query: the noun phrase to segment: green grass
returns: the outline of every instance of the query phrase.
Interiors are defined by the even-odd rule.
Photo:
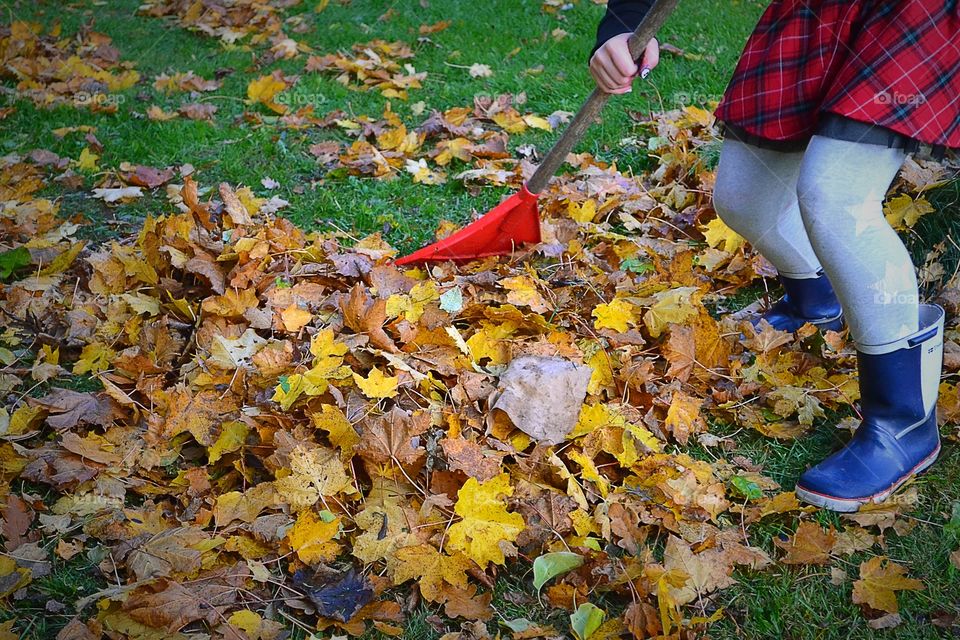
[[[405,174],[391,181],[325,175],[308,153],[308,145],[337,135],[325,130],[285,131],[270,123],[255,127],[241,121],[248,81],[277,69],[301,75],[305,58],[259,66],[258,52],[230,47],[167,22],[134,15],[140,0],[50,3],[0,2],[4,16],[62,25],[66,36],[86,25],[112,36],[123,60],[134,60],[145,81],[125,93],[117,115],[105,115],[68,107],[40,111],[27,101],[16,101],[16,112],[2,123],[0,154],[42,148],[76,159],[86,145],[80,133],[57,139],[54,128],[93,124],[104,149],[99,162],[104,171],[126,162],[158,166],[194,164],[200,184],[209,187],[221,181],[248,185],[261,194],[260,180],[268,175],[282,185],[275,193],[291,202],[285,214],[304,228],[341,229],[357,236],[380,230],[400,249],[413,249],[430,237],[440,218],[462,221],[498,202],[506,190],[487,187],[474,196],[454,180],[439,186],[414,185]],[[305,74],[290,92],[299,103],[313,104],[318,115],[340,108],[350,114],[378,117],[388,105],[410,126],[425,118],[412,116],[411,105],[422,100],[429,110],[471,105],[476,94],[526,93],[525,109],[545,116],[556,110],[575,111],[592,89],[585,61],[602,8],[583,0],[558,16],[545,14],[536,0],[489,0],[485,2],[398,1],[389,20],[378,20],[390,4],[370,1],[332,2],[321,14],[312,13],[313,0],[298,8],[312,28],[295,36],[322,54],[377,38],[406,41],[415,47],[414,67],[429,74],[423,89],[411,91],[409,101],[387,100],[377,93],[351,91],[325,76]],[[958,612],[960,577],[946,558],[960,543],[944,534],[942,526],[960,498],[960,455],[952,442],[945,447],[943,460],[921,479],[923,500],[913,515],[924,521],[902,538],[888,531],[886,554],[910,567],[910,574],[925,581],[926,591],[901,596],[904,626],[889,632],[872,632],[850,597],[850,583],[835,588],[821,569],[780,567],[761,573],[738,573],[739,585],[722,592],[715,602],[729,614],[710,630],[713,638],[938,638],[930,619],[939,611]],[[749,31],[766,4],[763,0],[685,0],[660,34],[661,39],[694,54],[713,57],[716,62],[696,61],[664,54],[661,66],[629,95],[615,98],[578,148],[637,170],[647,165],[645,155],[622,148],[619,141],[637,133],[635,114],[718,100]],[[829,420],[805,438],[782,444],[749,432],[737,434],[738,453],[764,466],[764,472],[789,489],[805,466],[825,456],[838,443]],[[60,198],[62,214],[87,221],[79,235],[99,242],[132,230],[144,216],[170,210],[162,193],[116,208],[54,185],[45,194]],[[170,110],[191,99],[185,94],[162,95],[149,86],[158,73],[191,70],[209,79],[219,69],[230,69],[221,89],[198,99],[219,106],[215,123],[187,121],[151,122],[140,115],[153,103]],[[918,261],[943,237],[960,237],[960,220],[948,214],[960,200],[960,185],[954,184],[929,195],[938,212],[922,218],[908,241]],[[542,608],[536,601],[517,603],[507,594],[532,591],[529,575],[505,572],[494,589],[494,607],[505,619],[524,617],[565,630],[566,613]],[[95,588],[94,571],[82,560],[57,564],[51,574],[39,581],[40,592],[67,603]],[[52,638],[68,617],[43,613],[43,603],[30,601],[4,614],[19,616],[24,638]],[[752,528],[754,542],[776,555],[772,539],[796,528],[795,516],[773,517]],[[423,606],[409,615],[403,637],[427,640],[441,636],[425,619],[434,611]],[[541,132],[511,137],[511,146],[534,143],[542,154],[548,149],[554,135]],[[756,285],[725,301],[723,312],[746,306],[764,292]],[[445,19],[452,27],[418,43],[417,27]],[[488,64],[495,74],[477,80],[455,65]],[[960,260],[960,248],[950,246],[942,257],[949,274]],[[56,384],[79,390],[96,389],[96,383],[87,378]],[[853,579],[864,554],[848,559],[846,568]],[[559,42],[549,35],[557,26],[570,34]],[[291,638],[307,637],[294,627]],[[716,424],[719,435],[733,431]],[[823,523],[841,521],[822,514]],[[705,151],[715,163],[716,148]],[[86,189],[99,176],[87,176]]]
[[[225,181],[260,188],[260,180],[268,175],[282,184],[276,193],[292,203],[286,214],[301,226],[323,229],[332,225],[362,233],[384,230],[389,241],[408,250],[428,239],[440,218],[465,221],[474,210],[483,212],[501,199],[504,189],[485,189],[476,198],[454,181],[432,187],[413,185],[406,175],[389,182],[350,178],[326,178],[306,149],[310,143],[335,135],[326,131],[287,132],[270,125],[255,128],[237,122],[245,107],[246,85],[253,78],[280,68],[287,74],[303,74],[304,57],[259,68],[251,51],[223,48],[218,42],[161,20],[134,16],[139,0],[115,0],[95,6],[83,2],[22,7],[13,14],[49,25],[59,19],[66,35],[92,21],[95,29],[112,36],[124,59],[134,60],[145,81],[123,94],[117,115],[96,114],[67,107],[44,111],[23,100],[7,122],[1,148],[4,152],[44,148],[75,159],[86,145],[80,134],[57,139],[51,130],[78,124],[92,124],[105,148],[99,166],[116,167],[123,161],[158,166],[193,163],[203,186]],[[433,2],[424,8],[412,1],[396,3],[392,19],[378,21],[388,5],[383,2],[332,3],[320,14],[304,13],[314,28],[296,36],[322,54],[378,38],[414,44],[417,56],[410,63],[429,74],[423,89],[411,91],[409,101],[387,100],[378,93],[351,91],[325,76],[305,73],[290,92],[299,104],[312,104],[319,115],[335,109],[377,117],[388,104],[411,126],[425,118],[412,116],[409,105],[423,100],[428,110],[472,105],[475,94],[526,93],[526,110],[545,115],[557,110],[575,111],[593,88],[585,62],[602,8],[584,0],[559,17],[541,12],[539,1],[476,3]],[[617,143],[637,128],[630,114],[718,100],[745,40],[764,2],[685,2],[661,33],[661,39],[692,53],[714,57],[716,62],[698,62],[665,54],[661,67],[629,96],[618,97],[578,148],[641,167],[644,157],[622,158]],[[217,105],[216,124],[181,119],[155,123],[139,116],[153,103],[174,110],[187,95],[156,93],[149,84],[158,73],[191,70],[209,79],[219,69],[233,69],[220,90],[199,99]],[[63,203],[93,222],[109,217],[98,202],[76,198]],[[511,137],[511,145],[534,144],[544,153],[554,135],[542,132]],[[453,26],[418,44],[417,27],[445,19]],[[491,78],[477,79],[455,65],[486,63],[495,71]],[[119,226],[102,226],[88,237],[103,238]],[[549,33],[558,26],[570,34],[558,43]],[[128,224],[131,212],[118,215]],[[498,25],[492,38],[489,25]]]

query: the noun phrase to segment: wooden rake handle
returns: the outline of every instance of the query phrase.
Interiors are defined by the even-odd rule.
[[[528,191],[534,194],[540,193],[564,162],[567,155],[582,138],[586,131],[593,123],[608,100],[611,94],[605,93],[598,87],[592,93],[571,121],[561,136],[547,154],[535,172],[526,183]],[[633,59],[639,61],[644,52],[647,43],[652,39],[675,9],[680,0],[657,0],[631,36],[628,42],[629,51]]]

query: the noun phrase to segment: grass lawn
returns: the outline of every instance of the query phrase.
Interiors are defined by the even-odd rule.
[[[437,186],[414,184],[405,173],[393,181],[326,175],[307,148],[337,133],[315,128],[294,131],[267,124],[254,126],[242,119],[249,80],[279,69],[288,74],[303,74],[304,57],[257,66],[257,50],[229,46],[162,20],[136,15],[139,0],[96,2],[31,2],[3,0],[3,21],[26,19],[50,26],[60,21],[65,37],[86,26],[111,36],[123,59],[133,61],[145,81],[124,93],[116,115],[66,107],[44,110],[7,92],[5,100],[17,110],[0,122],[2,154],[44,149],[75,159],[86,145],[81,136],[56,137],[55,128],[92,124],[103,147],[99,163],[105,170],[125,162],[161,167],[191,163],[206,186],[223,182],[258,187],[265,176],[280,184],[274,192],[292,204],[284,214],[302,228],[338,228],[360,235],[380,230],[393,246],[409,251],[429,240],[441,218],[461,222],[499,202],[506,189],[486,188],[472,194],[456,179]],[[378,117],[388,106],[410,125],[423,120],[411,110],[421,100],[428,110],[472,105],[476,94],[526,93],[525,109],[544,116],[556,110],[575,111],[592,88],[585,61],[602,8],[586,0],[558,13],[546,13],[532,0],[354,2],[333,0],[321,13],[313,12],[314,0],[288,10],[288,16],[302,12],[310,28],[294,36],[322,54],[374,39],[402,40],[415,46],[414,67],[429,74],[422,89],[412,90],[407,101],[349,90],[326,75],[305,74],[288,93],[297,105],[312,104],[319,115],[339,108],[354,116]],[[944,528],[960,498],[960,452],[952,442],[945,445],[942,461],[917,482],[922,500],[914,512],[916,527],[901,536],[889,531],[886,552],[927,585],[925,590],[901,595],[902,627],[887,632],[871,630],[851,598],[851,580],[835,587],[828,568],[779,566],[764,572],[738,574],[739,584],[723,591],[712,607],[724,607],[726,615],[710,629],[712,638],[936,638],[950,631],[933,626],[932,619],[960,612],[960,572],[950,566],[948,555],[958,547],[960,523]],[[661,66],[630,95],[617,97],[578,149],[627,167],[646,167],[644,155],[620,144],[638,130],[629,112],[661,111],[687,104],[707,105],[720,97],[747,35],[767,3],[759,0],[683,0],[660,37],[692,55],[684,57],[664,53]],[[782,444],[755,434],[737,434],[737,452],[764,466],[764,472],[789,488],[803,468],[827,454],[836,442],[828,420],[810,437]],[[176,111],[184,95],[165,95],[150,87],[155,75],[190,70],[206,78],[225,73],[222,88],[198,99],[218,106],[214,123],[179,119],[157,123],[140,115],[152,104]],[[96,200],[66,193],[61,214],[85,216],[82,236],[102,241],[134,229],[146,214],[166,211],[166,201],[150,197],[109,210]],[[953,184],[930,198],[941,211],[924,218],[910,244],[918,257],[958,226],[945,212],[955,209],[959,193]],[[524,616],[544,621],[538,602],[516,597],[529,583],[529,576],[505,573],[497,585],[494,606],[506,619]],[[66,601],[95,589],[88,566],[73,561],[53,570],[40,590]],[[59,623],[44,616],[41,602],[5,614],[29,620],[24,638],[53,638]],[[754,530],[754,542],[776,556],[775,539],[794,530],[795,521],[783,519]],[[439,638],[424,618],[433,612],[423,610],[408,622],[404,638]],[[510,146],[532,144],[544,153],[556,134],[535,132],[510,137]],[[450,19],[449,29],[418,39],[418,26]],[[465,68],[475,63],[490,65],[492,76],[472,78]],[[866,554],[854,554],[845,568],[853,577]],[[821,513],[821,524],[840,524],[840,519]],[[47,189],[48,198],[62,193],[55,184]],[[551,33],[560,27],[567,35],[559,40]],[[947,251],[948,262],[957,260],[956,252]],[[292,637],[306,637],[296,627]],[[86,177],[89,188],[97,176]]]

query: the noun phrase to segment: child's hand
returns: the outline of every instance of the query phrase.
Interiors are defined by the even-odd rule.
[[[627,43],[632,34],[624,33],[610,39],[601,46],[593,55],[589,64],[590,71],[600,89],[607,93],[618,94],[626,93],[632,90],[631,85],[633,79],[639,75],[645,78],[650,71],[656,67],[659,61],[659,45],[655,38],[650,40],[645,49],[640,69],[631,57]]]

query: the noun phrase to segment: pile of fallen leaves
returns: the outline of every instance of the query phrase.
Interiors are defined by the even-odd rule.
[[[508,149],[509,135],[523,133],[531,128],[549,131],[568,119],[569,113],[558,111],[546,118],[530,113],[523,114],[516,107],[525,102],[525,96],[516,97],[506,94],[494,97],[476,97],[473,107],[455,107],[442,112],[434,111],[418,126],[409,128],[388,108],[377,121],[365,116],[349,118],[342,111],[327,115],[321,124],[355,140],[347,146],[336,140],[324,140],[310,146],[310,151],[327,171],[343,170],[352,175],[365,175],[383,179],[396,177],[401,172],[409,173],[414,183],[441,184],[447,180],[446,167],[471,167],[457,173],[455,177],[474,185],[518,185],[522,178],[522,168],[530,166],[522,156],[519,161]]]
[[[356,90],[376,90],[386,97],[407,100],[409,89],[420,89],[427,73],[419,72],[408,62],[401,65],[400,61],[412,59],[414,53],[407,44],[400,42],[386,42],[382,40],[375,40],[368,43],[353,45],[353,57],[342,54],[329,54],[321,56],[310,56],[305,69],[309,72],[324,72],[334,74],[337,82]]]
[[[285,17],[284,11],[299,4],[298,0],[161,0],[148,0],[138,9],[142,15],[168,18],[183,28],[218,39],[226,45],[269,46],[269,56],[265,61],[294,58],[302,52],[309,51],[309,47],[287,36],[284,30],[286,24],[296,31],[309,28],[302,16]]]
[[[118,100],[123,98],[118,93],[133,86],[141,79],[131,62],[121,62],[119,52],[111,43],[111,37],[91,31],[81,31],[70,38],[61,38],[59,24],[44,34],[41,25],[16,20],[8,25],[0,25],[0,79],[13,81],[15,95],[28,98],[38,106],[47,108],[66,104],[98,111],[116,112]]]
[[[116,203],[150,189],[168,197],[167,210],[147,219],[138,233],[95,248],[74,239],[79,226],[39,193],[51,178],[76,187],[75,162],[43,151],[0,158],[0,307],[7,328],[0,337],[0,385],[9,403],[0,413],[0,470],[4,483],[0,596],[14,602],[35,596],[31,586],[51,571],[53,556],[66,560],[84,554],[111,585],[74,603],[48,602],[51,611],[77,611],[61,638],[187,638],[200,627],[213,638],[280,639],[291,624],[332,634],[403,634],[406,617],[423,603],[435,613],[426,620],[448,638],[488,638],[493,585],[501,570],[530,567],[542,606],[563,612],[563,627],[500,617],[495,622],[513,637],[639,638],[692,632],[724,615],[716,595],[735,582],[734,569],[760,570],[774,563],[829,565],[837,585],[855,578],[853,597],[877,628],[899,624],[896,592],[923,586],[892,561],[876,555],[849,577],[833,560],[882,545],[888,530],[904,534],[916,521],[897,517],[916,500],[916,490],[844,518],[842,528],[825,528],[805,517],[810,511],[709,427],[716,419],[781,439],[797,438],[829,410],[842,411],[857,399],[854,353],[843,334],[802,330],[795,336],[716,313],[727,295],[771,270],[716,218],[708,202],[712,178],[698,150],[717,135],[707,113],[691,108],[659,117],[647,146],[659,156],[654,173],[634,178],[586,154],[571,157],[575,172],[555,181],[542,198],[544,242],[509,259],[401,270],[390,262],[396,252],[376,235],[354,242],[337,235],[306,234],[275,214],[287,204],[244,187],[202,185],[190,168],[123,167],[103,177],[97,196]],[[453,133],[444,151],[452,158],[499,140],[459,131],[485,119],[474,109],[432,115],[432,126]],[[432,129],[406,132],[387,115],[383,129],[357,119],[361,142],[397,149],[411,139],[419,147]],[[751,541],[751,527],[772,517],[800,523],[794,535],[780,539],[776,559]],[[97,391],[78,391],[49,385],[68,374],[95,379]],[[554,422],[536,419],[545,398],[574,405]],[[944,385],[944,420],[960,414],[957,388]],[[516,367],[553,372],[531,382]],[[959,350],[950,330],[947,353]]]

